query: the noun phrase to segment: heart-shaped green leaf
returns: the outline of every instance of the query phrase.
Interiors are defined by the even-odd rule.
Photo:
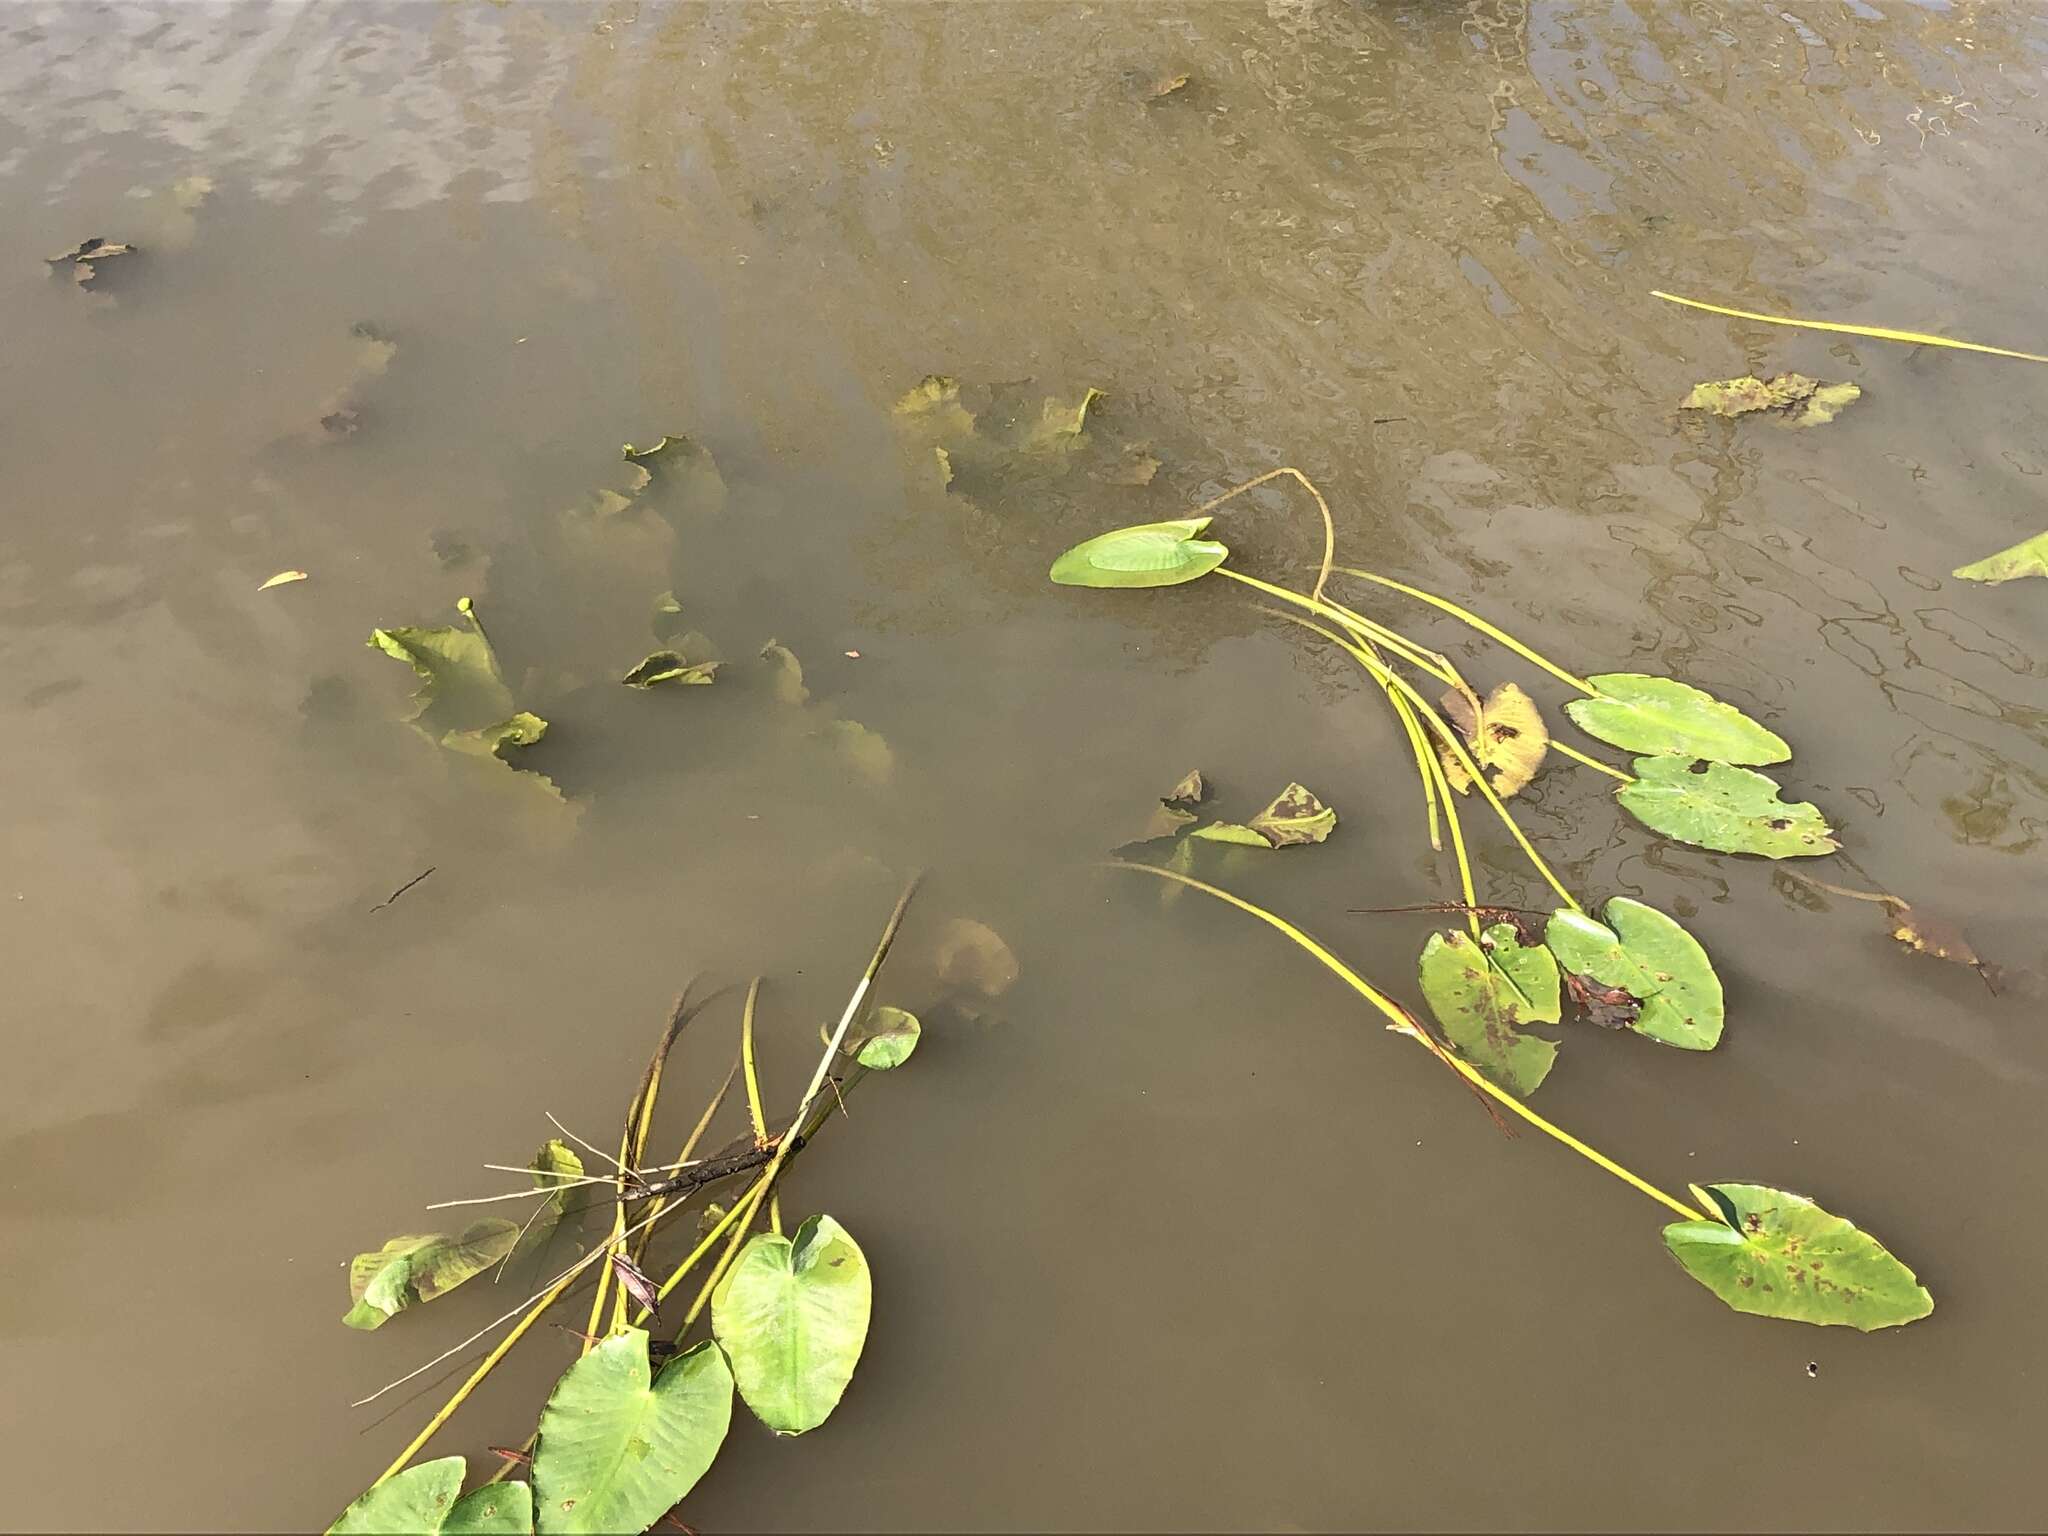
[[[1512,925],[1503,923],[1488,927],[1479,943],[1463,932],[1432,934],[1419,960],[1422,993],[1455,1049],[1493,1083],[1521,1097],[1533,1093],[1550,1070],[1558,1049],[1554,1043],[1519,1031],[1530,1022],[1557,1023],[1561,1010],[1558,964],[1547,948],[1522,944]]]
[[[1823,1325],[1846,1325],[1865,1331],[1905,1324],[1931,1314],[1935,1302],[1910,1269],[1871,1236],[1802,1196],[1762,1186],[1730,1183],[1695,1190],[1724,1220],[1681,1221],[1664,1227],[1665,1243],[1684,1270],[1736,1311]]]
[[[671,1359],[650,1382],[646,1331],[630,1328],[607,1337],[561,1376],[542,1411],[532,1475],[540,1531],[544,1536],[645,1531],[693,1487],[713,1461],[729,1428],[733,1381],[723,1353],[708,1339]]]
[[[1591,978],[1605,988],[1620,988],[1641,1004],[1629,1026],[1651,1039],[1684,1049],[1711,1050],[1721,1037],[1725,1016],[1722,986],[1703,947],[1672,918],[1636,900],[1615,896],[1604,907],[1605,925],[1568,909],[1552,914],[1545,933],[1546,944],[1565,971]]]
[[[1825,855],[1839,847],[1820,811],[1810,803],[1781,801],[1778,783],[1763,774],[1716,760],[1699,771],[1679,757],[1636,758],[1636,779],[1617,791],[1618,802],[1651,829],[1693,845],[1723,852],[1753,854],[1773,859]]]
[[[863,1254],[849,1234],[828,1214],[808,1218],[790,1239],[771,1233],[756,1233],[712,1295],[713,1332],[729,1355],[740,1394],[765,1425],[780,1434],[801,1434],[823,1423],[839,1402],[864,1347],[872,1303],[871,1277]]]
[[[1068,549],[1052,565],[1049,578],[1057,584],[1096,588],[1146,588],[1176,585],[1199,578],[1223,563],[1229,550],[1220,543],[1195,537],[1212,521],[1207,517],[1135,525],[1099,535]]]
[[[1566,713],[1582,730],[1602,741],[1633,753],[1664,754],[1743,765],[1764,765],[1788,760],[1791,749],[1781,738],[1734,708],[1701,690],[1669,678],[1636,674],[1604,674],[1588,679],[1597,691],[1595,696],[1566,703]]]
[[[373,1487],[357,1499],[329,1529],[329,1536],[514,1536],[528,1536],[533,1527],[530,1488],[517,1481],[484,1486],[465,1496],[457,1498],[465,1473],[465,1460],[458,1455],[412,1466]]]

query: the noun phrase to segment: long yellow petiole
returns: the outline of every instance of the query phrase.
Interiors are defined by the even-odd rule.
[[[1796,328],[1812,329],[1907,344],[1931,346],[2048,364],[2048,356],[1947,338],[1935,335],[1887,328],[1773,315],[1721,306],[1653,289],[1651,296],[1676,304],[1732,318]]]
[[[1549,742],[1549,747],[1567,757],[1625,783],[1635,783],[1634,777],[1562,742],[1553,737]]]
[[[1598,693],[1591,683],[1557,664],[1501,629],[1459,605],[1428,591],[1361,568],[1337,567],[1339,573],[1377,584],[1424,602],[1455,617],[1581,692],[1591,696]]]
[[[1226,890],[1190,876],[1155,866],[1109,861],[1103,867],[1138,871],[1195,888],[1268,924],[1311,955],[1387,1018],[1392,1031],[1416,1040],[1476,1088],[1498,1102],[1531,1125],[1684,1218],[1701,1222],[1707,1217],[1560,1128],[1499,1087],[1422,1032],[1401,1007],[1371,985],[1309,934],[1281,917]]]

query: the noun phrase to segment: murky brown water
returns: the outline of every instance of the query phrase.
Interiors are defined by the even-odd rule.
[[[2038,997],[1897,952],[1866,907],[1812,913],[1766,866],[1661,844],[1621,818],[1594,777],[1554,764],[1524,818],[1581,892],[1636,894],[1688,916],[1729,985],[1729,1034],[1711,1058],[1574,1032],[1543,1107],[1660,1181],[1749,1177],[1807,1191],[1883,1234],[1939,1296],[1931,1322],[1872,1338],[1735,1317],[1672,1269],[1652,1206],[1535,1138],[1502,1139],[1437,1070],[1256,925],[1086,870],[1191,765],[1245,811],[1299,777],[1343,813],[1324,850],[1214,866],[1402,987],[1429,920],[1343,914],[1446,893],[1394,729],[1350,677],[1226,589],[1112,597],[1050,588],[1047,559],[1084,532],[1177,511],[1274,462],[1299,463],[1331,493],[1345,551],[1471,603],[1578,667],[1668,668],[1755,710],[1795,742],[1787,787],[1824,805],[1872,876],[1961,922],[1989,957],[2040,968],[2048,745],[2039,583],[1971,588],[1944,573],[2048,523],[2048,374],[2024,365],[1743,326],[1658,304],[1651,288],[2041,349],[2048,18],[2026,5],[1268,4],[1263,5],[11,7],[0,17],[0,377],[3,923],[10,1056],[0,1168],[9,1282],[0,1315],[11,1527],[312,1529],[377,1472],[445,1392],[346,1406],[510,1303],[484,1282],[369,1336],[342,1329],[343,1261],[528,1153],[553,1113],[607,1137],[669,998],[688,976],[770,975],[772,1083],[793,1096],[905,870],[933,870],[910,933],[967,912],[1011,939],[1025,976],[987,1019],[938,1030],[794,1175],[789,1203],[844,1219],[878,1270],[874,1336],[842,1413],[795,1443],[741,1424],[686,1512],[697,1528],[1982,1528],[2036,1523],[2043,1038]],[[1145,443],[1164,465],[1142,489],[1075,474],[950,496],[893,432],[887,403],[931,371],[1106,392],[1098,447]],[[361,644],[373,624],[440,623],[475,595],[525,703],[554,722],[534,760],[568,792],[434,749],[401,726],[406,674]],[[717,455],[727,502],[599,538],[562,514],[626,480],[616,445],[687,430]],[[1862,383],[1867,399],[1824,432],[1696,425],[1671,410],[1693,379],[1791,367]],[[732,661],[714,688],[642,695],[611,681],[649,646],[647,606],[667,586]],[[435,1444],[472,1455],[522,1438],[572,1342],[543,1334]],[[1278,496],[1229,520],[1252,569],[1298,576],[1317,550],[1302,507]],[[41,257],[95,233],[146,247],[87,291],[47,278]],[[804,658],[813,702],[781,705],[753,652],[773,636]],[[1540,896],[1505,842],[1482,832],[1484,876],[1502,900]],[[884,735],[894,772],[866,775],[832,743],[834,719]],[[730,1059],[723,1014],[690,1060],[707,1083]],[[1463,656],[1462,634],[1383,608]]]

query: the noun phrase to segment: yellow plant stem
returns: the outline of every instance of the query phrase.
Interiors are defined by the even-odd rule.
[[[716,1113],[725,1100],[740,1069],[740,1059],[736,1057],[725,1078],[710,1100],[678,1152],[673,1164],[677,1168],[689,1163]],[[636,1265],[642,1263],[652,1234],[650,1228],[642,1231],[633,1256]],[[657,1217],[669,1203],[670,1196],[660,1194],[650,1202],[649,1218]]]
[[[757,1002],[762,979],[756,976],[750,985],[744,1005],[742,1024],[742,1054],[748,1109],[757,1143],[765,1146],[768,1134],[756,1066],[755,1049],[755,1023]]]
[[[1197,889],[1270,925],[1317,960],[1389,1020],[1389,1029],[1417,1041],[1474,1087],[1507,1108],[1529,1124],[1685,1219],[1703,1221],[1705,1216],[1554,1124],[1496,1085],[1421,1030],[1403,1008],[1374,987],[1308,933],[1278,915],[1228,891],[1188,875],[1150,865],[1108,861],[1103,867],[1141,872]]]
[[[1239,495],[1282,476],[1290,476],[1300,483],[1314,499],[1321,514],[1324,532],[1324,549],[1317,580],[1312,590],[1319,601],[1333,568],[1335,547],[1333,519],[1326,500],[1304,473],[1291,466],[1283,466],[1264,473],[1226,491],[1194,509],[1194,515],[1204,515]]]
[[[1469,776],[1475,789],[1485,798],[1540,876],[1572,911],[1584,911],[1535,849],[1467,749],[1461,737],[1417,690],[1396,672],[1362,648],[1354,648],[1352,655],[1389,693],[1398,688],[1411,702],[1419,719],[1426,721]],[[1216,572],[1315,613],[1345,622],[1325,603],[1220,565]]]
[[[1675,304],[1727,317],[1768,324],[1846,334],[1906,344],[1938,347],[2048,364],[2048,356],[1947,338],[1931,334],[1854,324],[1773,315],[1721,306],[1653,289],[1651,296]]]
[[[1634,776],[1615,768],[1552,737],[1549,742],[1550,748],[1573,760],[1625,783],[1635,783]]]
[[[1459,605],[1430,592],[1361,568],[1337,567],[1338,572],[1400,592],[1448,613],[1579,691],[1590,696],[1598,693],[1591,683],[1558,665],[1499,628]]]

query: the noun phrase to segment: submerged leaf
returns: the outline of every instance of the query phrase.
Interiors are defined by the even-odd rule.
[[[1086,389],[1077,403],[1067,403],[1053,397],[1044,398],[1039,419],[1025,432],[1022,446],[1031,451],[1062,451],[1084,440],[1088,413],[1097,401],[1105,397],[1103,392],[1092,387]]]
[[[845,759],[862,778],[877,786],[887,784],[893,776],[895,764],[893,751],[882,735],[854,720],[844,719],[830,722],[826,728],[827,733]]]
[[[1207,786],[1199,770],[1194,770],[1184,777],[1155,807],[1145,829],[1134,841],[1147,842],[1175,835],[1197,820],[1195,808],[1207,797]]]
[[[471,731],[450,731],[442,737],[442,745],[454,750],[480,756],[494,757],[511,765],[507,750],[528,747],[542,739],[549,725],[544,719],[529,712],[520,712],[494,725]]]
[[[1442,710],[1467,741],[1472,758],[1482,770],[1492,769],[1491,786],[1502,799],[1514,796],[1532,780],[1547,752],[1550,734],[1537,706],[1516,684],[1509,682],[1498,685],[1484,700],[1453,687],[1442,696]],[[1438,747],[1450,784],[1462,794],[1470,790],[1470,778],[1463,764],[1447,746]]]
[[[651,653],[620,679],[627,686],[645,690],[664,684],[693,685],[710,685],[719,666],[717,661],[690,662],[678,651],[662,650]]]
[[[570,1366],[555,1386],[542,1413],[532,1476],[542,1529],[552,1536],[644,1531],[686,1495],[712,1463],[726,1435],[731,1415],[732,1377],[723,1354],[710,1339],[673,1357],[650,1382],[648,1333],[632,1327],[610,1335]]]
[[[1464,932],[1432,933],[1420,959],[1420,983],[1425,998],[1456,1051],[1495,1084],[1522,1097],[1535,1091],[1549,1071],[1559,1048],[1552,1042],[1519,1032],[1527,1023],[1557,1023],[1561,1016],[1559,966],[1547,948],[1521,943],[1512,925],[1500,924],[1487,928],[1478,943]]]
[[[1936,915],[1923,912],[1896,897],[1885,897],[1884,904],[1889,918],[1892,937],[1911,951],[1976,969],[1993,991],[1998,989],[1992,977],[1998,968],[1986,965],[1958,926]]]
[[[871,1312],[872,1284],[865,1257],[850,1235],[828,1214],[806,1219],[790,1239],[773,1233],[756,1233],[712,1295],[713,1334],[731,1358],[733,1376],[741,1396],[763,1423],[778,1434],[802,1434],[825,1422],[842,1397],[864,1347]]]
[[[1912,1272],[1873,1237],[1800,1195],[1757,1185],[1729,1183],[1694,1191],[1724,1219],[1676,1222],[1664,1227],[1664,1242],[1684,1270],[1736,1311],[1821,1325],[1844,1325],[1867,1331],[1909,1323],[1932,1313],[1934,1301]]]
[[[646,448],[623,444],[622,457],[637,469],[641,477],[636,493],[656,486],[673,506],[680,500],[680,511],[695,513],[715,513],[723,509],[726,497],[725,482],[710,451],[685,434],[665,434],[659,441]]]
[[[1826,424],[1863,393],[1855,383],[1823,383],[1797,373],[1785,373],[1766,381],[1752,376],[1697,384],[1683,403],[1681,409],[1704,410],[1727,418],[1763,411],[1772,412],[1793,427]]]
[[[1989,584],[1996,584],[2027,576],[2048,576],[2048,531],[2044,531],[1983,559],[1957,568],[1951,573],[1953,577]]]
[[[531,1490],[523,1481],[488,1484],[458,1499],[466,1468],[464,1458],[457,1455],[409,1467],[364,1492],[329,1528],[329,1536],[518,1536],[525,1536],[533,1530]]]
[[[907,1061],[917,1047],[921,1034],[920,1020],[907,1010],[880,1005],[872,1012],[858,1038],[848,1041],[845,1048],[861,1066],[874,1070],[889,1070]]]
[[[1701,690],[1669,678],[1636,674],[1604,674],[1587,679],[1597,691],[1594,697],[1567,702],[1566,713],[1581,729],[1605,743],[1639,754],[1670,754],[1685,758],[1757,766],[1787,761],[1792,753],[1784,740],[1734,708]]]
[[[807,702],[811,694],[805,684],[802,665],[793,652],[772,638],[762,648],[759,655],[775,667],[774,689],[779,702],[798,707]]]
[[[350,1327],[372,1331],[415,1302],[429,1302],[477,1275],[509,1254],[520,1233],[517,1223],[491,1217],[472,1224],[457,1237],[445,1233],[401,1236],[387,1241],[379,1251],[358,1254],[349,1265],[349,1289],[354,1305],[342,1320]]]
[[[1551,916],[1545,934],[1546,945],[1566,972],[1596,984],[1589,988],[1574,988],[1575,1000],[1585,996],[1609,1008],[1623,1008],[1613,994],[1617,990],[1641,1005],[1633,1016],[1594,1020],[1611,1025],[1621,1023],[1654,1040],[1684,1049],[1711,1050],[1721,1037],[1725,1015],[1722,986],[1703,947],[1672,918],[1646,904],[1624,897],[1614,897],[1604,907],[1605,924],[1565,908]]]
[[[1220,543],[1195,537],[1211,523],[1209,516],[1136,525],[1101,534],[1067,550],[1052,565],[1049,578],[1056,584],[1097,588],[1148,588],[1181,584],[1209,573],[1228,557],[1228,549]]]
[[[1820,811],[1809,802],[1787,802],[1778,798],[1780,786],[1766,775],[1718,761],[1707,763],[1702,773],[1679,757],[1637,758],[1633,764],[1638,777],[1618,790],[1616,800],[1651,829],[1693,845],[1718,851],[1781,858],[1825,855],[1839,847]]]
[[[74,280],[81,287],[91,284],[97,274],[97,262],[138,252],[139,247],[127,243],[111,241],[95,236],[82,242],[74,249],[46,259],[47,264],[57,267],[70,263]]]
[[[1245,824],[1218,822],[1196,829],[1189,837],[1255,847],[1274,848],[1305,844],[1318,844],[1326,840],[1337,824],[1337,813],[1299,783],[1290,783],[1266,808]]]
[[[1020,970],[1016,957],[1006,942],[991,927],[970,918],[953,918],[941,930],[933,953],[934,967],[940,981],[947,986],[969,988],[991,999],[1008,990],[1019,978]]]
[[[926,377],[897,401],[893,409],[897,417],[915,422],[946,437],[964,436],[973,432],[976,418],[961,405],[959,380],[949,376],[934,374]]]

